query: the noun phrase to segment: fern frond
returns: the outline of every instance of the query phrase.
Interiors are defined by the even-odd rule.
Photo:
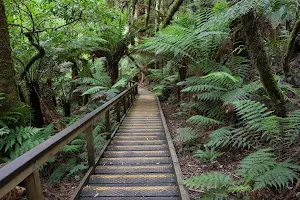
[[[270,151],[270,149],[262,149],[245,157],[240,163],[239,169],[237,171],[238,175],[242,176],[244,178],[246,182],[250,180],[253,180],[254,178],[259,176],[267,171],[269,171],[277,165],[275,158],[276,159],[274,154],[267,151]]]
[[[240,100],[244,100],[248,99],[248,98],[250,95],[247,91],[241,88],[236,88],[236,89],[226,92],[221,98],[224,103],[225,104],[229,104],[233,102],[234,101]]]
[[[210,92],[203,92],[196,95],[195,96],[197,99],[205,101],[216,101],[221,99],[224,93],[225,92],[217,91],[212,91]]]
[[[229,60],[226,64],[232,73],[234,75],[243,78],[249,73],[250,66],[249,64],[249,60],[243,57],[239,56],[234,56],[229,59]]]
[[[231,133],[232,127],[228,126],[227,127],[223,127],[218,129],[214,131],[209,134],[210,139],[207,145],[213,147],[223,147],[227,145],[231,142],[232,138],[232,134]]]
[[[94,94],[100,92],[104,90],[105,92],[108,88],[107,87],[99,86],[95,86],[89,89],[83,93],[81,94],[84,95],[89,95]]]
[[[182,128],[178,129],[178,134],[175,139],[178,142],[187,143],[185,142],[190,142],[198,138],[199,136],[197,131],[192,128],[188,128],[190,127],[186,128]]]
[[[62,150],[63,152],[68,153],[75,153],[80,151],[82,147],[82,145],[72,144],[64,146],[64,148]]]
[[[234,183],[233,182],[232,178],[228,175],[223,174],[214,172],[215,173],[211,173],[203,174],[199,176],[195,176],[191,178],[184,180],[184,184],[189,188],[194,189],[198,189],[206,191],[208,191],[212,189],[218,189],[224,187],[228,187],[232,185]]]
[[[224,115],[222,111],[222,107],[221,103],[217,101],[212,101],[214,102],[198,102],[193,105],[193,107],[194,107],[200,111],[205,113],[209,117],[214,118],[214,119],[222,121],[222,120],[224,117]]]
[[[237,77],[235,77],[228,73],[224,72],[214,72],[200,78],[202,79],[213,85],[214,83],[215,85],[216,81],[222,85],[223,87],[228,88],[229,88],[236,84],[240,82],[240,79]]]
[[[88,164],[84,162],[83,162],[79,164],[78,164],[74,167],[69,170],[69,174],[67,175],[74,175],[79,173],[77,172],[83,171],[87,169],[88,169]]]
[[[226,91],[226,89],[221,87],[219,87],[212,85],[192,85],[194,86],[189,86],[181,90],[183,92],[200,92],[213,90]]]
[[[298,177],[294,171],[285,167],[279,166],[277,166],[271,170],[268,171],[256,178],[254,178],[255,183],[254,184],[254,190],[260,189],[265,187],[268,186],[274,187],[278,189],[279,188],[284,188],[288,186],[290,184],[288,183],[293,183],[294,180],[298,178]]]
[[[189,123],[191,123],[199,126],[202,125],[217,125],[224,124],[220,121],[214,120],[214,119],[199,115],[196,115],[191,117],[186,121]]]

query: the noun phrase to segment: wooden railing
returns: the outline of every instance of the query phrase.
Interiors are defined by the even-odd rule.
[[[25,184],[28,200],[39,200],[43,199],[42,189],[39,174],[39,168],[54,155],[62,149],[66,145],[76,138],[81,133],[85,131],[86,135],[89,168],[88,172],[93,170],[95,166],[95,154],[93,140],[93,132],[92,123],[96,120],[103,114],[105,114],[106,124],[106,131],[111,133],[110,126],[111,128],[110,109],[115,106],[117,121],[120,122],[121,118],[121,108],[123,105],[123,118],[138,93],[138,87],[136,83],[130,82],[129,88],[124,91],[92,112],[86,115],[78,121],[55,135],[31,150],[6,165],[0,169],[0,199],[22,182]]]

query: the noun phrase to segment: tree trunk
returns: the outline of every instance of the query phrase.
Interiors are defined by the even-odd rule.
[[[288,82],[294,82],[290,69],[290,62],[292,58],[294,52],[295,44],[296,39],[299,31],[300,31],[300,20],[297,20],[291,34],[289,43],[287,52],[286,53],[283,59],[283,70],[286,78]]]
[[[70,117],[71,115],[71,107],[70,103],[66,101],[67,102],[63,102],[64,112],[64,116],[66,117]]]
[[[84,95],[83,100],[83,104],[84,106],[88,104],[89,100],[89,95]]]
[[[188,58],[185,56],[181,57],[181,59],[179,69],[179,73],[180,81],[184,81],[186,78],[187,73],[188,69]]]
[[[146,13],[145,27],[148,27],[150,18],[151,9],[151,5],[152,1],[150,0],[148,0],[148,4],[146,12]]]
[[[10,40],[7,21],[5,13],[5,9],[3,0],[0,0],[0,55],[0,93],[4,93],[6,98],[4,102],[2,104],[1,102],[2,106],[1,110],[5,111],[9,111],[13,108],[17,106],[21,103],[16,83],[15,79],[15,75],[13,61],[11,53]]]
[[[112,80],[112,84],[113,86],[116,82],[118,78],[119,73],[118,64],[119,63],[115,64],[116,63],[112,64],[109,66],[110,71],[109,72],[109,73]]]
[[[130,2],[129,13],[130,17],[129,15],[129,25],[131,26],[133,23],[134,22],[135,8],[138,0],[131,0]]]
[[[41,108],[40,96],[39,91],[39,85],[37,81],[29,81],[27,84],[27,86],[29,90],[29,96],[31,109],[33,110],[33,124],[37,127],[43,127],[44,123],[44,120]]]
[[[167,16],[163,22],[163,27],[161,28],[166,28],[170,23],[174,15],[179,9],[183,2],[183,0],[176,0],[176,2],[174,2],[172,7],[171,8],[171,9],[167,15]]]
[[[260,79],[268,95],[271,100],[273,108],[278,116],[282,117],[286,116],[286,110],[285,101],[282,93],[279,89],[277,84],[275,81],[273,76],[271,72],[270,63],[266,53],[264,47],[263,41],[259,33],[258,24],[259,24],[256,19],[254,12],[250,10],[250,12],[242,17],[242,22],[244,34],[246,39],[247,49],[250,55],[251,60],[253,64],[257,69],[259,73]]]

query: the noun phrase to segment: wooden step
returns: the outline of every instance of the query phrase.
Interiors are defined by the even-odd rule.
[[[169,157],[128,157],[124,158],[101,158],[100,161],[99,165],[132,165],[149,164],[158,164],[156,165],[163,164],[171,164],[171,158]]]
[[[156,151],[105,151],[103,157],[107,158],[112,157],[110,158],[115,158],[132,157],[166,157],[170,156],[170,155],[169,151],[165,150],[159,151],[160,150]]]
[[[137,184],[141,184],[154,183],[152,184],[163,182],[172,183],[176,183],[176,178],[174,174],[164,173],[155,173],[153,174],[146,173],[142,174],[108,174],[94,175],[90,176],[89,183],[90,184]]]
[[[98,174],[100,173],[105,174],[109,174],[122,173],[126,174],[131,173],[169,173],[173,172],[173,168],[171,164],[169,164],[164,165],[151,165],[133,166],[110,166],[97,166],[95,170],[95,173]]]
[[[86,197],[138,197],[178,197],[178,187],[176,186],[154,186],[132,187],[107,187],[88,186],[84,187],[81,193],[81,196]]]
[[[140,145],[136,146],[138,145],[123,146],[113,145],[109,145],[107,148],[107,150],[112,150],[129,151],[142,151],[159,150],[168,150],[168,148],[167,144],[157,145],[151,145],[147,144],[149,145]]]

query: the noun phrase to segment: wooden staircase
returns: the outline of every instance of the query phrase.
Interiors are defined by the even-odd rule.
[[[177,200],[181,199],[188,200],[189,198],[187,193],[182,186],[182,176],[178,164],[176,154],[163,117],[159,103],[154,95],[145,89],[139,88],[139,95],[108,146],[97,164],[93,174],[89,177],[87,183],[80,192],[79,199],[84,200]]]

